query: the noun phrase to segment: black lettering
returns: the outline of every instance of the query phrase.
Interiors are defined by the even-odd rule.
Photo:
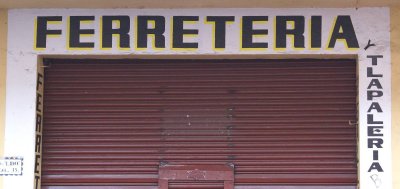
[[[187,21],[198,21],[200,17],[196,16],[174,16],[173,19],[173,34],[172,47],[175,48],[198,48],[198,43],[193,43],[195,42],[190,43],[184,42],[184,35],[188,34],[192,34],[196,35],[198,34],[198,30],[194,29],[184,29],[184,22]]]
[[[367,67],[367,77],[383,77],[383,75],[381,74],[374,74],[373,72],[373,68],[371,67]]]
[[[374,97],[381,97],[383,96],[383,92],[381,91],[374,90],[371,90],[367,91],[367,100],[373,100]]]
[[[375,121],[374,118],[374,114],[367,114],[367,123],[370,124],[383,124],[383,121]]]
[[[378,79],[372,79],[368,87],[368,89],[370,89],[374,86],[378,89],[383,89],[381,84],[380,83]]]
[[[80,40],[80,36],[83,34],[93,34],[95,33],[94,29],[81,29],[81,21],[92,21],[96,18],[93,16],[70,16],[70,20],[69,43],[69,47],[72,48],[92,48],[94,47],[94,43],[92,42],[81,42]]]
[[[161,16],[138,16],[137,18],[138,22],[137,35],[137,48],[147,48],[148,36],[150,34],[154,35],[154,40],[155,48],[165,48],[165,38],[164,34],[165,30],[165,17]],[[149,21],[154,21],[154,28],[148,28],[148,25]]]
[[[40,176],[39,175],[35,175],[35,189],[39,189],[40,184],[39,186],[40,179]]]
[[[42,122],[42,116],[41,115],[37,113],[36,116],[36,132],[40,132],[39,133],[41,132]]]
[[[62,21],[62,17],[60,16],[43,16],[45,17],[40,16],[38,18],[37,16],[36,37],[36,45],[35,43],[36,48],[46,48],[47,38],[48,35],[61,35],[63,31],[59,30],[48,30],[47,25],[48,27],[48,22],[55,21]]]
[[[383,58],[383,55],[367,55],[367,58],[371,58],[372,62],[372,65],[377,65],[377,64],[378,60],[377,62],[378,58]]]
[[[322,16],[312,16],[311,19],[311,48],[321,48],[322,46],[322,39],[321,41],[322,35]]]
[[[381,134],[383,127],[383,126],[368,126],[368,136],[383,136],[382,132]]]
[[[41,108],[42,102],[42,95],[41,94],[37,94],[36,103],[36,111],[38,112],[42,112]]]
[[[379,160],[379,152],[378,154],[379,151],[378,150],[374,150],[373,153],[373,160]]]
[[[383,112],[381,107],[380,106],[378,102],[372,102],[368,110],[368,112],[370,112],[375,109],[377,112],[382,113]]]
[[[383,140],[384,139],[376,138],[369,138],[368,141],[368,148],[374,148],[374,146],[377,148],[382,148]]]
[[[287,35],[292,35],[293,37],[294,47],[297,48],[304,48],[305,46],[304,29],[305,31],[305,20],[304,16],[277,16],[276,19],[276,48],[286,48]],[[293,22],[294,24],[293,29],[288,29],[287,27],[287,23],[289,22]]]
[[[36,135],[36,141],[35,148],[35,152],[40,153],[41,147],[41,139],[42,139],[41,135]]]
[[[215,37],[214,42],[214,48],[225,48],[226,32],[226,23],[230,21],[234,21],[236,17],[232,16],[207,16],[207,18],[206,18],[208,22],[214,22],[215,27],[214,34]]]
[[[130,48],[130,34],[129,36],[130,28],[130,17],[128,16],[103,16],[102,19],[102,48],[112,48],[113,36],[115,34],[119,36],[119,48]],[[114,21],[117,21],[119,24],[119,28],[114,29],[113,26]]]
[[[260,42],[257,43],[253,42],[253,36],[256,35],[268,35],[268,30],[266,29],[253,29],[253,22],[258,21],[268,21],[268,16],[243,16],[242,25],[242,48],[268,48],[268,43],[264,43]]]
[[[35,166],[34,171],[37,175],[38,174],[40,173],[40,169],[41,155],[36,155],[35,158]]]
[[[37,75],[37,86],[36,90],[39,91],[39,90],[43,84],[43,75],[39,73]]]
[[[377,170],[379,172],[384,172],[380,164],[378,163],[380,162],[373,162],[370,167],[368,171],[369,172],[374,171],[372,170]]]
[[[337,40],[343,39],[346,41],[348,49],[349,48],[359,48],[359,46],[356,34],[352,23],[351,18],[349,15],[342,15],[337,17],[332,33],[332,35],[330,39],[328,47],[330,48],[334,48]]]

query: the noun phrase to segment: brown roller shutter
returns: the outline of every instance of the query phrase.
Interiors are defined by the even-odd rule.
[[[42,189],[158,189],[159,168],[168,165],[223,165],[234,166],[234,184],[236,189],[355,189],[357,184],[356,137],[356,126],[349,126],[349,121],[356,122],[356,65],[354,60],[50,60],[45,72]],[[211,189],[224,188],[221,181],[178,181],[170,183],[169,187],[187,189],[194,188]]]

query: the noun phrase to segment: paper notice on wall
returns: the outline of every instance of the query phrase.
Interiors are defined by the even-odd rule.
[[[0,176],[22,176],[23,172],[23,158],[21,157],[5,157],[0,159]]]

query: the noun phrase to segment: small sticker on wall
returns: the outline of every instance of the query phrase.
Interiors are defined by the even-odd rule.
[[[23,158],[21,157],[5,157],[0,159],[0,176],[22,176],[23,174]]]

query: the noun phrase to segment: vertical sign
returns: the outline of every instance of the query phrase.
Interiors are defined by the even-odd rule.
[[[35,154],[34,173],[35,177],[34,182],[34,188],[36,189],[40,189],[41,173],[41,167],[42,145],[42,134],[43,124],[42,120],[43,116],[43,87],[44,79],[43,74],[44,70],[42,66],[38,64],[37,72],[36,93],[36,116],[35,129],[36,133],[35,136]]]
[[[390,80],[390,75],[389,77],[386,70],[390,70],[390,63],[388,60],[386,55],[372,52],[365,56],[362,62],[365,66],[364,73],[361,74],[367,77],[362,83],[360,92],[365,94],[360,94],[361,101],[365,103],[360,110],[361,117],[360,118],[360,133],[361,131],[360,146],[361,152],[360,156],[361,168],[360,166],[361,174],[362,188],[381,189],[386,189],[391,183],[390,151],[391,125],[389,117],[390,113]]]

